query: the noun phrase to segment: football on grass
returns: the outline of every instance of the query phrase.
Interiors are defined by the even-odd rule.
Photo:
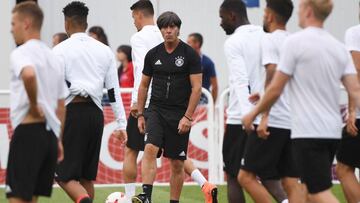
[[[126,203],[126,197],[124,193],[120,192],[114,192],[110,194],[107,198],[105,202],[106,203]]]

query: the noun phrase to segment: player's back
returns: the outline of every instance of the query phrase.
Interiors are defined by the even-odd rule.
[[[44,112],[47,122],[57,135],[59,134],[60,128],[60,123],[55,114],[55,110],[57,107],[58,99],[66,97],[65,92],[64,70],[50,48],[44,43],[38,40],[30,40],[13,51],[11,55],[12,67],[12,81],[10,86],[11,92],[11,117],[15,126],[21,122],[27,112],[23,109],[28,109],[29,103],[23,82],[19,79],[21,73],[17,73],[18,68],[23,68],[27,66],[33,67],[36,75],[37,89],[37,96],[38,102]]]
[[[320,134],[324,137],[336,138],[340,138],[341,134],[341,117],[339,107],[340,85],[341,79],[345,72],[345,68],[347,68],[351,62],[350,56],[344,45],[337,40],[322,28],[309,27],[289,37],[284,45],[284,52],[279,66],[281,70],[287,74],[292,75],[289,85],[290,105],[291,111],[294,116],[293,119],[292,137],[314,137],[315,134]]]
[[[102,98],[102,88],[103,90],[106,75],[109,69],[115,62],[114,55],[109,47],[84,33],[75,33],[68,39],[59,44],[53,48],[54,53],[58,56],[65,65],[65,77],[69,87],[77,87],[85,90],[93,98]]]

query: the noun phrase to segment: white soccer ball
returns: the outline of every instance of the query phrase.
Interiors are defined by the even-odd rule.
[[[126,203],[127,198],[126,197],[124,193],[120,192],[114,192],[110,194],[107,198],[105,202],[106,203]]]

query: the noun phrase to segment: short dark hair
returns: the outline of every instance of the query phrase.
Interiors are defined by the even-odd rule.
[[[98,40],[106,45],[109,45],[107,36],[104,30],[101,26],[94,26],[89,29],[89,33],[94,33],[98,38]]]
[[[146,16],[153,16],[154,14],[154,9],[152,4],[150,0],[140,0],[138,1],[131,6],[130,8],[133,12],[134,10],[136,11],[140,11]]]
[[[290,18],[292,14],[294,6],[293,7],[293,2],[290,0],[266,0],[267,5],[266,6],[275,12],[277,15],[276,14],[277,21],[282,22],[280,23],[286,24]]]
[[[66,33],[60,32],[61,33],[57,33],[53,36],[58,36],[59,38],[59,42],[61,42],[67,39],[68,39],[68,35]]]
[[[65,16],[66,17],[71,19],[71,21],[80,26],[87,27],[87,18],[89,10],[88,7],[85,6],[85,3],[78,1],[74,1],[68,4],[63,8],[63,12]]]
[[[188,36],[191,37],[192,37],[196,40],[195,41],[199,42],[200,46],[201,49],[203,42],[203,36],[199,33],[192,33]]]
[[[18,13],[26,16],[32,18],[33,22],[33,28],[38,29],[36,30],[41,30],[42,25],[44,16],[42,11],[40,7],[38,6],[36,2],[31,1],[28,1],[17,4],[14,8],[13,7],[12,13]]]
[[[247,20],[248,19],[246,7],[245,3],[241,0],[224,0],[220,7],[221,8],[228,11],[234,12],[237,16]]]
[[[157,25],[159,29],[161,29],[170,26],[176,26],[180,29],[182,22],[178,15],[175,13],[171,11],[166,11],[159,16],[157,20]]]

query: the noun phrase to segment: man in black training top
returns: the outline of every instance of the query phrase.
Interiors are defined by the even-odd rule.
[[[133,197],[131,202],[139,203],[151,202],[152,185],[154,181],[156,173],[156,157],[160,148],[162,148],[164,157],[169,158],[171,166],[170,193],[170,202],[175,203],[179,202],[182,187],[184,178],[184,160],[186,160],[189,135],[193,114],[201,94],[202,79],[200,57],[192,48],[178,38],[181,22],[180,18],[174,12],[165,12],[157,19],[157,24],[164,38],[164,42],[150,50],[146,55],[145,60],[142,78],[138,93],[138,124],[140,132],[145,133],[146,138],[144,154],[142,162],[142,167],[143,193]],[[149,86],[152,79],[152,88],[150,104],[146,112],[146,124],[145,126],[144,107]]]

